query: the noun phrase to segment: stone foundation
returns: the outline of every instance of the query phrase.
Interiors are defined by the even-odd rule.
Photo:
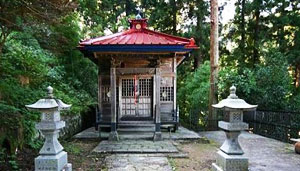
[[[248,171],[248,158],[244,157],[244,155],[228,155],[222,151],[218,151],[217,154],[217,156],[216,163],[213,163],[212,168],[213,171]]]

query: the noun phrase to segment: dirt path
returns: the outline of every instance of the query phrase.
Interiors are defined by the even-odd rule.
[[[200,171],[209,171],[211,168],[212,162],[216,161],[215,160],[215,153],[217,150],[217,144],[211,143],[206,143],[202,141],[201,142],[197,141],[192,142],[180,143],[177,147],[178,149],[184,153],[187,153],[188,157],[189,158],[170,158],[169,160],[172,166],[173,166],[173,170],[182,171],[191,171],[195,170]]]
[[[63,145],[68,153],[68,157],[69,163],[72,163],[73,170],[76,171],[94,171],[107,170],[105,166],[105,155],[96,154],[92,153],[92,150],[98,145],[100,141],[96,140],[74,140],[69,142],[63,143]]]

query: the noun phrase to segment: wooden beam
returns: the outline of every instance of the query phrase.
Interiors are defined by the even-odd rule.
[[[116,70],[117,74],[121,75],[132,74],[155,74],[155,68],[117,68]]]
[[[176,64],[177,62],[176,68],[178,66],[183,62],[186,57],[184,56],[179,56],[175,59],[177,60]]]

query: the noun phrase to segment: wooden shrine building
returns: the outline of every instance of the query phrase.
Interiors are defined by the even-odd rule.
[[[176,129],[179,121],[179,114],[176,104],[176,69],[191,51],[198,48],[195,44],[194,38],[190,39],[170,35],[147,29],[147,19],[142,19],[139,15],[134,19],[129,20],[130,24],[130,29],[122,32],[106,36],[85,40],[80,43],[79,48],[84,54],[97,64],[99,68],[98,80],[98,103],[99,111],[96,115],[96,125],[99,126],[109,125],[111,129],[109,140],[118,140],[118,129],[119,125],[146,125],[153,124],[155,127],[154,140],[161,140],[161,125],[167,124],[174,125]]]

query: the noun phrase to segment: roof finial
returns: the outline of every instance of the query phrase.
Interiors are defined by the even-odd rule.
[[[230,99],[236,99],[239,97],[237,96],[236,95],[236,88],[233,84],[230,88],[230,95],[227,97]]]
[[[53,88],[50,86],[48,86],[47,89],[48,98],[53,98],[54,97],[53,94]]]
[[[142,19],[141,14],[140,15],[141,11],[140,7],[137,7],[138,15],[137,13],[136,18],[137,20]]]

